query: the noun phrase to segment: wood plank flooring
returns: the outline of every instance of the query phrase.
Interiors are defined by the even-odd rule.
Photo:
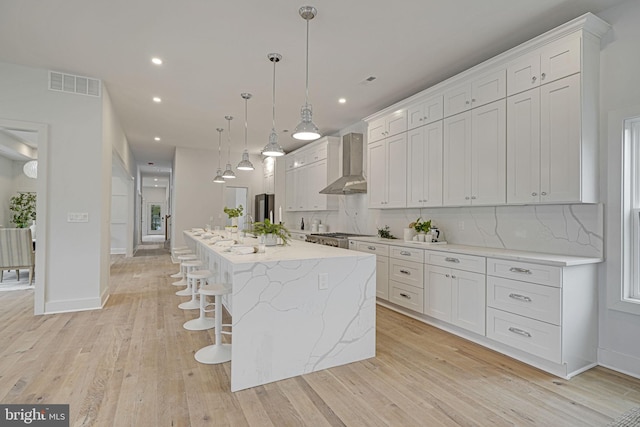
[[[0,299],[0,403],[69,403],[72,426],[474,426],[604,426],[620,414],[640,404],[640,380],[598,367],[567,381],[545,373],[497,353],[384,308],[377,308],[377,354],[375,358],[234,393],[230,392],[230,365],[201,365],[194,360],[194,351],[213,342],[212,331],[185,331],[181,324],[197,315],[197,311],[182,311],[176,306],[187,298],[177,296],[169,274],[178,270],[167,255],[116,259],[111,268],[111,297],[103,310],[33,317],[33,291],[1,292]]]

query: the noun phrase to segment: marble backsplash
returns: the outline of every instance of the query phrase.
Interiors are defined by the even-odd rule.
[[[367,208],[367,195],[338,196],[340,208],[336,211],[322,212],[286,213],[285,218],[288,226],[292,229],[298,229],[303,216],[308,230],[314,218],[329,226],[329,231],[337,231],[361,234],[376,234],[377,228],[388,225],[393,235],[402,239],[404,228],[419,217],[432,220],[444,234],[444,238],[450,243],[568,255],[604,258],[603,240],[604,224],[603,204],[539,205],[482,207],[460,207],[376,210]]]

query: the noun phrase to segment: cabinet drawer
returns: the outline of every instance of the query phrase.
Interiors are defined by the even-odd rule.
[[[306,239],[307,234],[303,233],[295,232],[291,232],[291,238],[295,240],[305,241]]]
[[[562,269],[559,267],[512,261],[487,258],[487,274],[489,275],[513,279],[545,285],[559,287],[562,285]]]
[[[453,268],[468,271],[480,273],[485,273],[485,258],[477,256],[433,251],[427,251],[426,256],[426,262],[427,264]]]
[[[418,288],[391,280],[389,282],[389,301],[396,304],[420,313],[423,313],[424,295],[424,291],[422,287]]]
[[[389,267],[389,279],[420,288],[423,289],[423,264],[411,261],[401,260],[390,258]]]
[[[327,147],[325,146],[321,146],[323,147],[318,147],[312,150],[307,153],[306,158],[307,163],[313,163],[327,158]]]
[[[389,246],[384,244],[371,243],[365,242],[356,242],[356,250],[363,252],[371,253],[382,256],[388,256],[389,252]]]
[[[556,363],[562,363],[561,356],[561,327],[520,316],[515,315],[491,308],[487,308],[487,337],[494,340]]]
[[[556,325],[561,325],[561,289],[556,287],[546,286],[513,280],[489,276],[487,278],[487,305],[494,308]]]
[[[402,260],[407,260],[414,261],[420,263],[424,263],[424,250],[415,248],[401,247],[395,246],[391,246],[389,254],[390,257]]]

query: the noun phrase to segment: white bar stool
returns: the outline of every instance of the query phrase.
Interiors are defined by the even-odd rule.
[[[184,269],[187,274],[186,288],[182,290],[176,292],[175,295],[182,296],[192,296],[192,281],[189,280],[188,276],[189,272],[193,271],[202,266],[204,264],[198,260],[190,260],[188,261],[183,261],[182,265]]]
[[[190,320],[183,324],[184,329],[195,331],[211,329],[215,327],[215,319],[211,317],[207,317],[206,313],[214,312],[215,308],[209,308],[214,304],[207,303],[207,296],[203,294],[200,294],[200,306],[199,304],[200,314],[198,318]],[[190,273],[193,276],[199,276],[201,283],[200,289],[206,288],[208,286],[208,279],[211,279],[213,275],[210,270],[198,270]],[[202,280],[206,280],[207,284],[202,284]]]
[[[189,290],[192,297],[189,301],[179,304],[178,308],[185,310],[196,310],[200,308],[200,305],[198,299],[198,288],[199,290],[198,282],[202,285],[202,281],[206,279],[211,276],[211,272],[207,270],[197,270],[193,267],[191,267],[187,274],[187,278],[189,285]],[[202,263],[198,261],[200,267]]]
[[[184,249],[176,250],[174,249],[171,256],[172,262],[176,264],[180,263],[180,261],[177,257],[181,255],[186,255],[195,254],[189,249]],[[180,270],[176,273],[171,275],[170,277],[179,278],[180,278],[182,274]]]
[[[222,296],[231,293],[232,289],[228,288],[221,284],[211,284],[200,287],[200,291],[201,298],[206,298],[206,296],[215,296],[215,344],[202,348],[195,353],[195,360],[204,364],[220,364],[231,360],[231,344],[226,344],[222,343],[221,336],[223,334],[231,335],[232,332],[222,331],[222,327],[229,327],[232,325],[226,324],[222,324]]]
[[[181,264],[181,279],[182,280],[171,283],[175,286],[183,286],[187,285],[186,275],[186,271],[182,264],[183,262],[188,261],[192,261],[197,259],[197,256],[194,254],[188,254],[186,255],[179,255],[178,258],[180,260]]]

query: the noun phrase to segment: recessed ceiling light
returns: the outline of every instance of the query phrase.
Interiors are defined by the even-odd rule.
[[[337,101],[342,104],[346,103],[346,99],[345,98],[341,98]]]
[[[155,142],[156,141],[160,141],[162,139],[159,137],[154,137]]]
[[[157,182],[159,180],[157,178],[153,178],[155,179],[153,180]]]
[[[157,103],[160,103],[162,101],[160,97],[153,97],[153,101]]]
[[[154,187],[158,187],[158,185],[154,185]]]
[[[153,57],[151,61],[152,61],[153,64],[158,65],[162,65],[163,62],[161,58],[155,57]]]

